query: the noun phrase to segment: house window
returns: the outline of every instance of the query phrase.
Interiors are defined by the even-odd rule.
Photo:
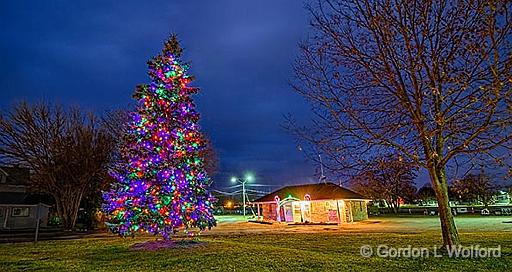
[[[28,217],[30,214],[30,208],[28,207],[16,207],[12,208],[12,216],[15,217]]]

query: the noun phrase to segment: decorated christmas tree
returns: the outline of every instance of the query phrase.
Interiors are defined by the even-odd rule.
[[[113,175],[116,181],[111,190],[104,194],[105,202],[104,209],[108,216],[108,225],[110,230],[122,236],[133,235],[138,232],[152,233],[168,239],[182,227],[190,235],[192,227],[201,230],[212,228],[216,223],[212,213],[212,195],[207,191],[210,181],[204,167],[203,159],[206,151],[206,141],[198,125],[199,117],[191,96],[198,92],[198,88],[188,86],[194,78],[187,74],[188,65],[181,61],[182,50],[175,35],[172,35],[166,43],[162,52],[148,62],[151,84],[137,86],[134,96],[138,103],[129,126],[122,151],[123,163]]]

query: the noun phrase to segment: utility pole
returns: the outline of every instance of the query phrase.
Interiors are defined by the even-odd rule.
[[[246,197],[245,193],[246,195],[245,188],[245,182],[242,182],[242,186],[243,202],[243,215],[245,219],[246,216]]]
[[[242,184],[242,191],[243,209],[243,216],[245,219],[246,215],[246,191],[245,184],[248,182],[252,182],[254,179],[253,175],[247,174],[245,178],[243,180],[242,178],[232,177],[231,180],[232,183],[236,183],[237,182]]]
[[[40,222],[40,209],[41,203],[38,203],[37,208],[37,215],[36,219],[37,219],[36,223],[36,227],[35,234],[34,243],[37,243],[38,241],[39,232]]]

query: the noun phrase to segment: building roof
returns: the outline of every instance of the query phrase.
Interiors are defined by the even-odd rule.
[[[13,192],[9,193],[5,192],[0,192],[0,205],[32,205],[40,203],[47,205],[53,203],[53,202],[48,196],[35,194],[21,193],[17,193]]]
[[[0,204],[26,204],[26,200],[28,196],[27,194],[23,193],[6,193],[0,192]]]
[[[3,184],[10,185],[28,185],[30,178],[30,171],[28,168],[16,167],[18,166],[11,167],[4,166],[0,167],[0,178],[1,182],[6,182]],[[2,180],[2,176],[6,178]]]
[[[291,197],[303,200],[306,194],[309,195],[311,200],[343,199],[359,199],[363,200],[367,198],[357,193],[350,190],[337,185],[333,183],[318,183],[314,184],[309,184],[289,186],[284,187],[280,189],[262,197],[253,202],[270,202],[275,201],[276,194],[282,200],[286,198]]]

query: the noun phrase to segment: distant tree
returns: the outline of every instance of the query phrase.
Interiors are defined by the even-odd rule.
[[[416,194],[416,198],[421,201],[424,205],[425,203],[436,199],[435,192],[431,185],[429,184],[425,184],[424,186],[420,188]]]
[[[508,202],[512,203],[512,185],[509,185],[508,188],[507,193],[508,191],[509,199],[510,201]]]
[[[383,199],[394,213],[398,213],[401,200],[411,200],[416,192],[414,181],[416,177],[416,168],[409,162],[405,161],[397,155],[388,155],[376,159],[368,164],[365,170],[351,180],[351,185],[354,190],[362,194],[375,200]]]
[[[113,138],[117,139],[116,143],[120,146],[123,138],[127,132],[128,128],[128,124],[130,119],[130,111],[129,111],[132,107],[128,105],[128,109],[120,109],[109,111],[101,118],[101,125]]]
[[[212,177],[216,175],[218,171],[219,165],[219,161],[217,153],[214,146],[213,145],[212,141],[208,138],[206,138],[206,147],[204,151],[204,157],[205,169],[209,176]]]
[[[72,229],[75,224],[79,207],[83,198],[89,197],[100,189],[102,182],[107,173],[113,147],[113,139],[99,126],[95,117],[90,114],[85,114],[77,108],[67,110],[61,107],[43,103],[32,105],[23,102],[0,116],[0,154],[9,162],[29,167],[32,171],[31,186],[37,191],[51,195],[55,200],[57,211],[66,229]]]
[[[108,134],[115,140],[114,144],[115,144],[112,155],[112,163],[110,168],[111,172],[120,171],[124,166],[122,157],[122,153],[126,151],[123,149],[123,145],[125,136],[129,128],[128,124],[131,118],[130,113],[131,106],[126,107],[128,108],[113,110],[108,112],[102,117],[101,121],[101,125]],[[104,180],[110,181],[114,181],[109,177]]]
[[[294,89],[311,103],[314,116],[311,127],[304,128],[291,124],[292,130],[300,139],[309,142],[325,155],[325,164],[333,171],[350,174],[360,171],[370,157],[388,152],[393,149],[427,171],[437,199],[444,245],[448,247],[461,244],[449,205],[447,168],[464,162],[465,168],[483,160],[501,165],[509,163],[503,155],[510,159],[512,138],[512,80],[512,60],[510,56],[512,36],[512,2],[504,0],[447,1],[319,0],[309,6],[312,30],[311,38],[300,46],[301,54],[294,66],[296,77]]]
[[[461,199],[469,202],[473,202],[477,201],[482,203],[486,208],[492,201],[497,192],[497,188],[489,176],[482,172],[478,174],[468,174],[463,179],[455,180],[452,186],[459,199]]]

